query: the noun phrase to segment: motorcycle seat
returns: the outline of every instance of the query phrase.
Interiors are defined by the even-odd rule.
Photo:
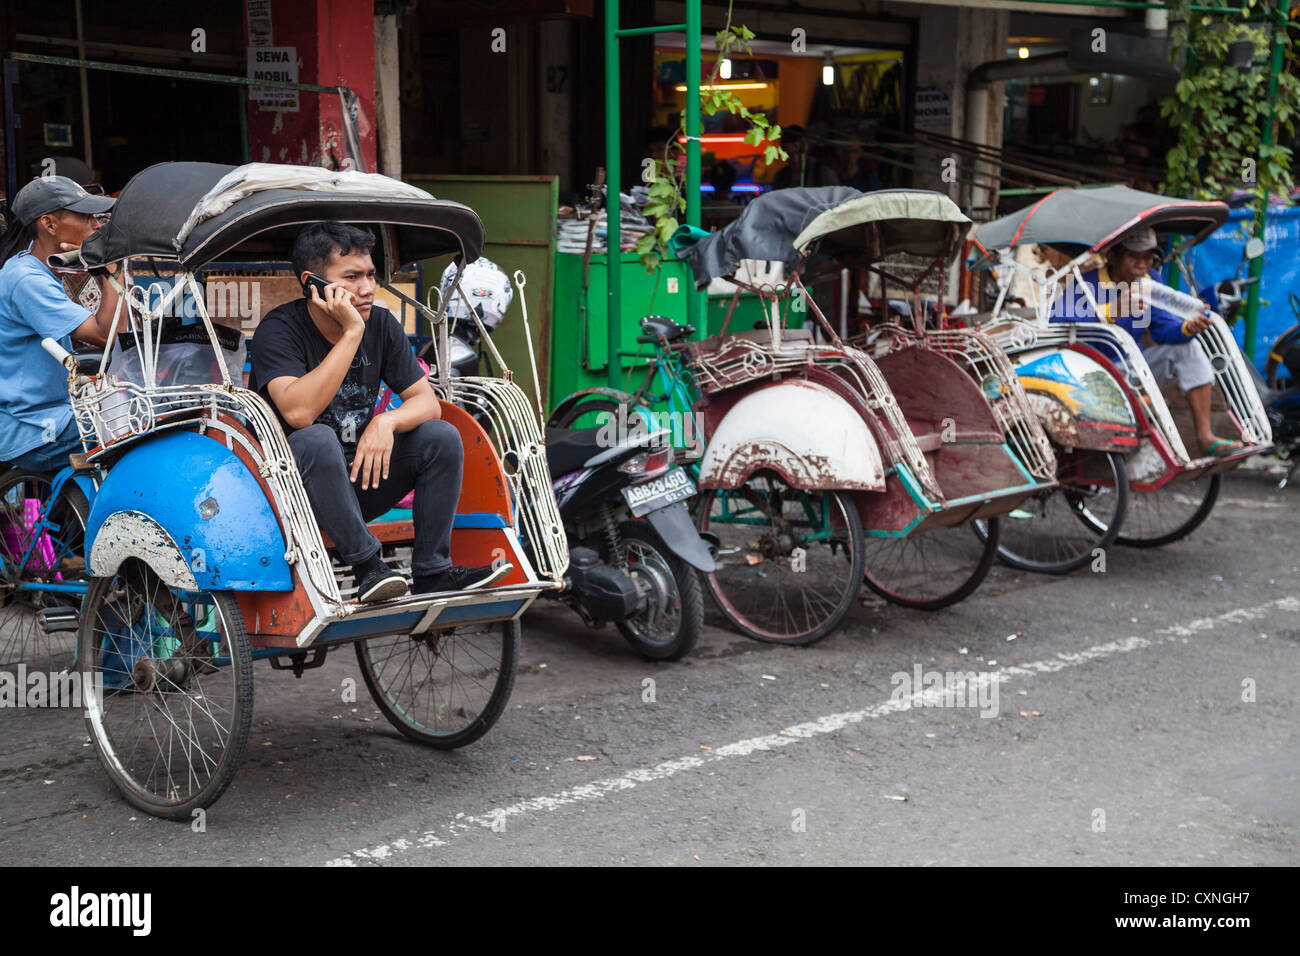
[[[679,325],[670,319],[660,316],[647,316],[641,320],[640,325],[646,334],[637,337],[637,343],[652,344],[662,336],[667,342],[672,342],[684,337],[694,334],[695,330],[691,325]]]
[[[553,480],[582,468],[585,462],[605,449],[597,440],[601,428],[573,429],[547,428],[545,435],[548,472]]]

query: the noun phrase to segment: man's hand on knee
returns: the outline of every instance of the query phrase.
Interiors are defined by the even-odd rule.
[[[359,474],[361,477],[363,491],[376,486],[382,481],[388,478],[392,451],[394,443],[394,431],[392,421],[386,413],[373,417],[359,439],[356,452],[350,470],[350,480],[355,483]]]

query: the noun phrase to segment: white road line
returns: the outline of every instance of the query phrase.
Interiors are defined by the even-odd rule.
[[[833,733],[847,726],[934,702],[944,691],[929,688],[898,700],[892,698],[868,708],[830,715],[785,728],[779,732],[722,745],[696,755],[690,755],[547,795],[530,798],[505,807],[474,815],[461,814],[439,828],[427,831],[411,839],[396,839],[328,861],[326,866],[354,866],[360,862],[396,862],[412,849],[442,846],[456,835],[472,829],[500,827],[504,821],[544,811],[552,811],[667,778],[716,761],[784,748],[799,742]],[[1016,678],[1050,673],[1201,634],[1226,625],[1243,624],[1277,610],[1300,611],[1300,598],[1284,597],[1258,605],[1151,631],[1148,636],[1133,636],[1027,663],[1007,666],[980,675],[978,683],[1003,682]]]

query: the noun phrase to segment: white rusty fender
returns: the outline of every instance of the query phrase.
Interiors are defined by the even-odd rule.
[[[105,520],[95,535],[88,557],[88,563],[91,574],[97,577],[110,577],[116,573],[123,561],[131,557],[139,558],[155,572],[167,586],[193,591],[198,589],[193,572],[173,538],[149,516],[137,511],[120,511],[112,514]]]
[[[737,488],[757,469],[772,468],[783,474],[794,488],[833,488],[880,491],[885,485],[881,454],[871,430],[853,407],[828,387],[793,378],[760,388],[742,398],[728,411],[711,436],[700,465],[700,486],[705,487]]]

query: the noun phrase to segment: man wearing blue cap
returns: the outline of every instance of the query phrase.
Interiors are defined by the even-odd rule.
[[[102,295],[98,311],[92,314],[69,299],[60,280],[48,266],[50,256],[76,249],[102,225],[99,217],[111,210],[114,199],[90,194],[72,180],[61,176],[42,176],[25,185],[14,198],[11,208],[15,221],[9,228],[18,235],[5,235],[5,246],[14,251],[0,269],[0,460],[36,472],[53,471],[67,463],[69,453],[82,450],[68,397],[66,370],[40,346],[46,336],[72,350],[71,337],[100,347],[106,343],[119,297],[106,278],[101,278]]]

